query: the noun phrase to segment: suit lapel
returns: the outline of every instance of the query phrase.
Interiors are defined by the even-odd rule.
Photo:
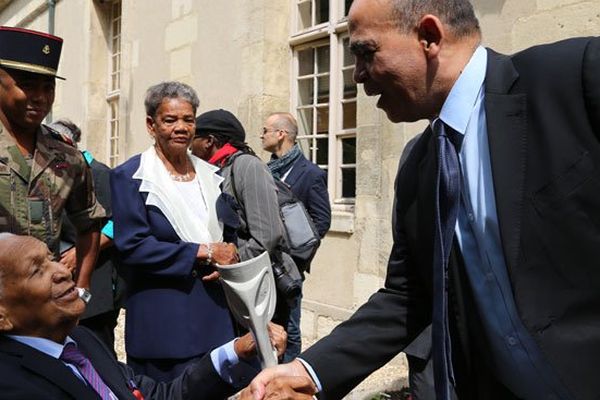
[[[509,57],[500,55],[488,49],[488,69],[486,75],[486,83],[485,106],[490,153],[497,211],[501,240],[506,262],[509,270],[516,268],[519,251],[521,230],[520,226],[524,192],[524,187],[527,161],[526,156],[527,145],[526,126],[527,122],[526,107],[526,96],[522,94],[507,94],[519,77]]]
[[[88,400],[99,400],[99,396],[89,387],[83,382],[66,366],[62,362],[47,355],[31,347],[8,338],[0,340],[0,351],[21,356],[21,366],[38,375],[43,377],[53,384],[59,387],[75,399]]]
[[[92,364],[104,382],[113,392],[119,399],[129,399],[133,395],[128,391],[127,384],[124,380],[122,372],[117,363],[99,341],[92,339],[90,335],[85,332],[80,328],[76,328],[72,333],[71,336],[77,343],[82,352],[89,358]]]
[[[305,171],[306,166],[305,161],[305,160],[301,158],[293,165],[291,170],[287,177],[286,177],[285,181],[289,186],[293,186],[303,174]]]

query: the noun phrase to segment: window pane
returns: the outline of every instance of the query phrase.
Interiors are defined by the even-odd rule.
[[[343,79],[344,83],[343,92],[343,99],[347,99],[356,98],[357,94],[357,86],[353,79],[353,75],[354,69],[348,70],[343,71]]]
[[[299,73],[300,76],[309,75],[314,73],[314,52],[313,48],[309,48],[304,50],[298,51]]]
[[[303,30],[308,28],[312,26],[311,15],[311,0],[303,1],[298,4],[298,30]]]
[[[299,135],[309,135],[313,134],[313,108],[307,109],[299,109],[298,112]]]
[[[318,69],[318,73],[322,73],[329,72],[330,64],[330,57],[329,46],[321,46],[316,49],[317,57]]]
[[[313,108],[307,108],[298,110],[298,135],[309,135],[313,133],[312,124]]]
[[[329,81],[329,76],[327,75],[328,76],[324,76],[317,78],[317,85],[318,95],[317,102],[320,103],[328,103],[329,101],[330,88]]]
[[[327,107],[321,107],[317,108],[317,134],[327,134],[328,132],[329,120],[329,108]]]
[[[343,117],[342,129],[351,129],[356,128],[356,118],[357,120],[356,111],[356,102],[350,102],[348,103],[343,103],[342,106],[343,112],[342,119]]]
[[[313,78],[306,79],[299,79],[298,81],[299,101],[299,105],[309,105],[313,104],[314,94],[314,86],[313,82],[314,82]]]
[[[349,48],[349,38],[345,38],[343,41],[343,56],[344,54],[343,61],[343,66],[353,66],[355,63],[355,58]]]
[[[343,168],[341,172],[342,172],[342,198],[354,198],[356,194],[356,172],[355,168]]]
[[[354,137],[352,138],[348,138],[342,139],[342,164],[356,164],[356,138]]]
[[[312,140],[311,138],[305,138],[307,137],[303,138],[299,138],[298,137],[297,142],[303,154],[310,160],[312,159],[310,150],[311,146]]]
[[[345,11],[344,16],[348,15],[349,9],[351,5],[353,0],[345,0]]]
[[[326,138],[318,138],[320,139],[316,139],[317,147],[316,154],[316,163],[319,165],[327,165],[328,163],[328,139]]]
[[[316,24],[324,23],[329,21],[329,1],[327,0],[315,0],[316,8]]]

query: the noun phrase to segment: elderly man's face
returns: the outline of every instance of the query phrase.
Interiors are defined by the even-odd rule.
[[[15,128],[23,128],[29,130],[38,128],[43,120],[50,111],[55,97],[55,78],[48,76],[17,70],[6,70],[0,69],[0,111],[10,122]]]
[[[355,0],[349,13],[350,29],[350,47],[356,58],[355,81],[363,84],[366,94],[370,96],[380,95],[377,106],[385,111],[389,119],[394,122],[409,122],[429,117],[426,113],[428,100],[427,58],[416,32],[407,34],[400,31],[391,19],[392,11],[390,0]]]
[[[149,132],[154,138],[163,153],[170,155],[180,154],[184,154],[190,146],[195,130],[195,115],[193,107],[188,101],[180,98],[167,98],[163,100],[158,108],[154,117],[147,117],[147,128]]]
[[[45,244],[35,238],[24,236],[13,236],[0,239],[0,269],[2,273],[2,288],[0,299],[0,331],[11,334],[41,337],[51,339],[60,338],[72,329],[85,308],[85,303],[80,299],[70,272],[65,266],[52,260],[52,255]]]

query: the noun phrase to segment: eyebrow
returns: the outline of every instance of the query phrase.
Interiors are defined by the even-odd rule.
[[[350,51],[354,54],[359,54],[363,52],[368,49],[375,48],[376,46],[375,42],[368,40],[364,41],[358,40],[357,41],[351,42],[349,46]]]

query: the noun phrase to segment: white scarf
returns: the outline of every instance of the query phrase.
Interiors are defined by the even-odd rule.
[[[219,185],[224,179],[215,173],[219,169],[188,153],[188,156],[194,168],[196,175],[195,179],[200,186],[208,211],[208,219],[197,225],[189,222],[196,220],[187,203],[181,198],[180,193],[165,166],[158,156],[154,147],[152,146],[141,154],[140,165],[132,178],[142,180],[139,191],[148,193],[146,205],[156,206],[165,216],[179,237],[186,242],[197,243],[210,243],[223,241],[223,228],[216,215],[216,200],[221,193]]]

